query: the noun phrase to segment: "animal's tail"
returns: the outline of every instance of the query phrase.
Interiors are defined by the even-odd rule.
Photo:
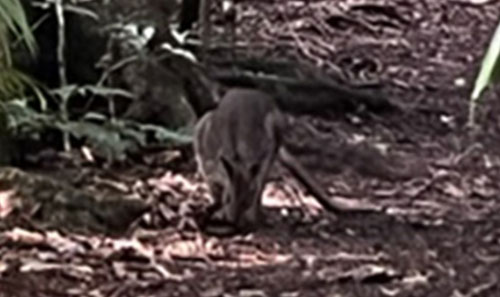
[[[290,154],[286,148],[281,147],[278,153],[280,160],[304,186],[326,210],[338,213],[339,212],[367,212],[380,211],[383,209],[370,203],[362,202],[350,199],[347,199],[336,197],[329,198],[325,191],[322,188],[312,177],[302,165],[298,161],[294,156]]]

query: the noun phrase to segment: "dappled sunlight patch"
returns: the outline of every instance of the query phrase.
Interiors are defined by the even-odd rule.
[[[4,218],[6,217],[14,210],[15,206],[14,197],[15,199],[15,191],[13,190],[2,190],[4,191],[0,191],[0,218]]]
[[[315,198],[303,194],[303,191],[299,190],[297,186],[281,183],[269,183],[266,187],[263,194],[263,206],[271,208],[285,208],[289,209],[292,208],[297,209],[306,207],[307,211],[314,215],[318,215],[321,211],[322,207],[316,200]]]
[[[158,178],[152,178],[148,180],[148,184],[154,187],[160,191],[166,192],[183,193],[190,193],[197,192],[200,186],[199,183],[195,183],[191,180],[186,178],[183,174],[176,174],[168,170],[164,175]]]
[[[178,259],[199,261],[200,260],[205,261],[209,260],[210,256],[221,252],[210,240],[204,240],[201,235],[194,235],[193,237],[187,238],[178,237],[174,239],[169,240],[161,250],[161,256],[166,259]]]
[[[232,245],[225,250],[225,254],[222,260],[218,261],[216,265],[231,268],[253,268],[263,266],[271,266],[284,264],[292,260],[293,256],[290,254],[277,251],[266,251],[250,244],[237,243]]]
[[[249,238],[236,237],[231,239],[225,240],[212,237],[205,237],[201,235],[196,235],[190,238],[179,238],[166,244],[161,251],[161,257],[167,259],[189,261],[200,261],[210,265],[232,268],[248,268],[281,264],[290,260],[293,257],[289,254],[279,252],[279,246],[274,246],[271,248],[263,248],[258,246]]]

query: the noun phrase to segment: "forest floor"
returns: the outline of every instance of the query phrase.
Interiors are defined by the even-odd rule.
[[[315,117],[300,116],[288,142],[300,149],[300,158],[332,195],[353,199],[364,199],[384,207],[384,211],[367,214],[327,214],[303,195],[289,178],[279,178],[266,189],[264,200],[266,221],[264,226],[252,234],[223,238],[212,237],[197,231],[193,218],[201,200],[207,201],[207,191],[195,170],[192,155],[183,151],[162,153],[164,165],[158,159],[124,168],[99,169],[91,167],[66,169],[37,168],[39,172],[62,176],[83,187],[126,193],[139,192],[140,196],[152,199],[156,206],[126,235],[111,237],[50,231],[39,228],[2,230],[0,234],[0,296],[274,296],[391,296],[462,297],[500,296],[500,140],[500,102],[494,89],[488,90],[478,110],[479,129],[473,131],[466,129],[468,98],[484,51],[500,14],[500,3],[491,1],[453,0],[389,1],[344,1],[309,1],[309,8],[299,1],[283,4],[243,2],[245,22],[240,26],[249,42],[263,42],[267,38],[283,38],[285,43],[294,37],[274,36],[265,24],[271,22],[274,28],[294,27],[305,39],[316,36],[316,48],[295,48],[297,54],[314,61],[314,56],[326,59],[359,79],[376,78],[382,82],[391,99],[405,107],[405,112],[380,116],[374,114]],[[364,176],[352,170],[333,170],[336,160],[329,158],[329,148],[334,148],[340,134],[353,141],[366,141],[396,157],[425,168],[426,175],[387,181],[376,176]],[[329,32],[327,41],[321,36]]]

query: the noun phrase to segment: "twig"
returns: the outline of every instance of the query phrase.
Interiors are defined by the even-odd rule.
[[[60,88],[67,86],[68,83],[66,73],[66,63],[64,54],[65,44],[65,25],[64,12],[62,0],[55,0],[54,5],[57,19],[58,29],[57,57],[58,67],[58,71],[60,82]],[[62,99],[60,108],[63,121],[67,122],[69,118],[67,107],[68,107],[69,96],[64,96],[60,98]],[[68,131],[63,131],[63,145],[65,151],[71,151],[71,146],[70,139]]]
[[[207,52],[210,45],[211,27],[210,18],[210,9],[212,0],[199,0],[201,1],[199,9],[199,14],[201,29],[201,38],[202,44],[201,61],[205,61]]]
[[[63,87],[67,85],[66,68],[66,64],[64,55],[65,43],[65,23],[62,0],[55,0],[55,10],[57,18],[58,28],[58,36],[57,53],[58,71],[60,82],[60,86]]]

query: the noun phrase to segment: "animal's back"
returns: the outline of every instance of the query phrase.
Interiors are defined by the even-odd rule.
[[[206,170],[214,172],[219,157],[223,156],[244,163],[254,163],[267,157],[277,144],[275,128],[281,123],[281,118],[272,97],[260,91],[248,89],[232,89],[224,96],[216,109],[203,116],[197,125],[195,139],[195,149]]]
[[[265,157],[274,147],[275,140],[275,123],[270,121],[276,121],[279,114],[272,97],[260,91],[248,89],[236,89],[228,92],[220,103],[215,113],[214,122],[215,133],[220,133],[220,137],[224,137],[221,147],[222,153],[229,156],[253,162]]]

